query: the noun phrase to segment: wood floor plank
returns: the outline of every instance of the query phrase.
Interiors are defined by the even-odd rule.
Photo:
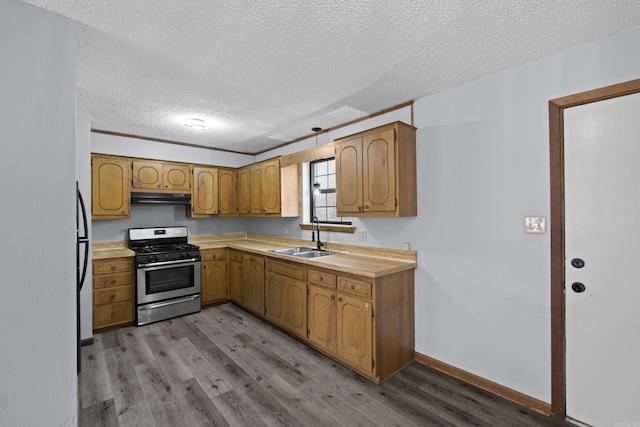
[[[79,408],[85,408],[99,404],[113,398],[113,394],[108,370],[100,337],[98,335],[91,346],[85,346],[81,348],[81,371],[79,374]]]
[[[127,360],[116,356],[113,348],[105,350],[105,358],[110,377],[112,384],[113,397],[118,413],[125,411],[130,407],[132,407],[143,399],[143,392],[138,381],[134,370],[134,366]]]
[[[83,348],[84,371],[79,377],[79,425],[84,426],[144,427],[185,426],[386,426],[510,426],[526,427],[543,426],[569,426],[453,378],[414,361],[399,373],[379,386],[234,305],[227,304],[205,309],[198,313],[141,327],[129,327],[96,335],[93,346]]]
[[[79,416],[79,420],[81,420],[81,425],[96,427],[119,427],[115,406],[114,399],[112,398],[80,409]]]
[[[188,338],[184,337],[173,341],[173,347],[176,352],[193,373],[195,379],[201,386],[207,395],[212,399],[232,389],[232,387],[225,381],[220,373],[192,343]]]

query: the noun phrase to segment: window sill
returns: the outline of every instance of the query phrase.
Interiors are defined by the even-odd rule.
[[[320,224],[320,231],[326,231],[344,233],[348,233],[353,234],[357,227],[347,225],[329,224]],[[302,230],[307,230],[311,231],[315,229],[315,225],[306,223],[304,224],[298,224]]]

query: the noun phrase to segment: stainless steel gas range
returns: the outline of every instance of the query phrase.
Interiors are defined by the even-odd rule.
[[[137,326],[200,311],[201,307],[200,295],[201,291],[201,281],[200,268],[201,258],[199,248],[188,243],[188,234],[187,227],[180,227],[130,228],[127,233],[128,247],[135,252],[136,276]]]

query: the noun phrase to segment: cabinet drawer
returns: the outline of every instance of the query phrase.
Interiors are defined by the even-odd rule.
[[[131,271],[127,273],[122,273],[99,276],[93,276],[93,285],[94,289],[97,288],[111,287],[115,286],[130,285],[133,283],[133,275]]]
[[[231,261],[243,262],[243,252],[234,250],[230,250],[229,252],[229,256]]]
[[[214,249],[210,250],[205,250],[201,251],[201,255],[202,261],[210,261],[223,260],[227,259],[227,250],[225,249]]]
[[[337,277],[337,290],[346,292],[362,297],[371,298],[371,283],[344,277]]]
[[[93,293],[93,302],[95,306],[100,305],[119,302],[128,301],[133,301],[133,286],[122,286],[118,287],[95,290]]]
[[[309,278],[310,282],[316,284],[327,287],[335,289],[336,287],[336,275],[320,271],[314,270],[309,270]]]
[[[94,329],[132,322],[134,321],[133,301],[128,301],[94,307],[93,312],[93,325]]]
[[[302,265],[278,261],[267,258],[266,263],[266,270],[274,272],[297,279],[301,280],[306,281],[307,274],[306,268]]]
[[[93,274],[96,275],[114,273],[118,273],[133,270],[133,258],[122,258],[120,259],[98,260],[93,262]]]

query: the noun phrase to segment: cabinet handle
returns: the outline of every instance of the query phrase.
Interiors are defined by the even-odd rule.
[[[358,211],[361,211],[362,209],[362,207],[361,206],[357,206]]]
[[[353,290],[355,290],[355,285],[351,284],[353,285],[350,285],[350,289]]]
[[[116,284],[117,281],[114,279],[112,279],[111,284]]]
[[[342,301],[342,297],[338,297],[338,301],[341,302]]]
[[[110,266],[111,271],[112,271],[116,270],[116,266],[115,265],[111,265],[113,266]]]
[[[320,276],[319,279],[319,281],[324,281],[324,277],[322,276]]]
[[[335,295],[332,294],[331,296],[331,300],[334,300],[335,299]]]
[[[161,185],[157,185],[157,188],[161,188]]]
[[[369,208],[369,206],[368,205],[364,205],[364,209],[368,210]]]

